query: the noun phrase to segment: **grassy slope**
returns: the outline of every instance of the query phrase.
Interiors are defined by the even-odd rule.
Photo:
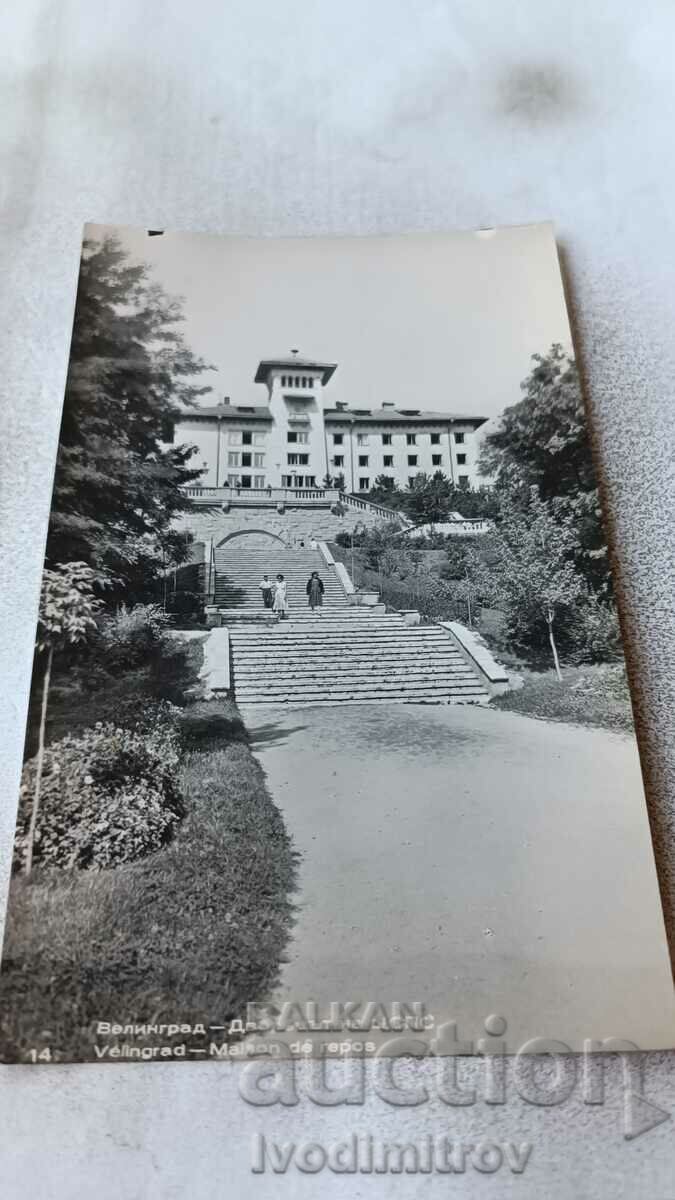
[[[1,1044],[3,1061],[21,1061],[30,1047],[51,1045],[55,1060],[93,1060],[94,1021],[223,1023],[243,1014],[246,1002],[260,1000],[274,984],[292,923],[291,893],[295,883],[295,857],[281,815],[266,790],[263,773],[251,751],[235,704],[215,699],[191,704],[185,709],[182,782],[188,813],[173,844],[141,861],[110,871],[89,872],[37,869],[30,884],[18,875],[12,881],[0,988]],[[71,727],[101,718],[111,702],[110,692],[77,703],[71,694],[52,718],[52,733],[60,736],[66,715]],[[168,670],[160,692],[175,689],[176,671]],[[128,687],[138,694],[143,673],[136,672]],[[195,643],[188,650],[194,681]],[[150,694],[158,694],[146,672],[145,686]]]
[[[506,693],[491,702],[493,706],[539,718],[576,724],[613,729],[620,732],[633,732],[633,720],[628,685],[623,664],[597,666],[563,667],[563,681],[559,683],[553,670],[543,672],[521,671],[524,681],[522,689]]]

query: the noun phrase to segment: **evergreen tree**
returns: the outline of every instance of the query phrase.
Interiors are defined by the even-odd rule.
[[[195,384],[195,378],[208,367],[190,352],[180,330],[182,306],[151,281],[148,266],[132,263],[116,238],[108,237],[99,242],[84,242],[46,553],[48,566],[76,560],[114,577],[122,590],[141,591],[165,561],[182,562],[187,552],[186,538],[172,530],[173,517],[190,506],[180,487],[198,478],[199,472],[188,467],[192,446],[169,446],[176,411],[212,389]]]

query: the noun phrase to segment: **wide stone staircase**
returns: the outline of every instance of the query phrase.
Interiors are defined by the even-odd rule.
[[[216,574],[215,603],[219,608],[227,611],[228,619],[277,619],[263,607],[259,585],[264,573],[273,581],[279,572],[286,579],[289,608],[294,618],[308,613],[306,585],[312,571],[318,571],[324,585],[324,606],[332,608],[346,608],[349,602],[342,585],[332,569],[327,566],[321,554],[310,549],[291,549],[270,539],[270,549],[217,549],[215,558]]]
[[[216,601],[230,635],[232,673],[235,696],[240,703],[302,705],[387,702],[431,703],[486,702],[489,696],[475,669],[468,665],[447,632],[439,625],[410,625],[402,615],[352,604],[332,566],[328,566],[318,551],[286,549],[280,544],[270,550],[219,550],[216,559]],[[272,577],[281,572],[288,582],[289,618],[279,623],[262,606],[258,585],[264,572]],[[324,606],[314,614],[307,606],[306,583],[312,570],[317,570],[324,583]]]

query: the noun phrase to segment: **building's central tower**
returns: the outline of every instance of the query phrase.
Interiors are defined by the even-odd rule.
[[[289,357],[260,361],[255,376],[255,382],[267,384],[270,413],[273,420],[267,451],[266,474],[268,484],[274,487],[310,488],[323,486],[328,470],[328,461],[323,406],[323,390],[335,371],[337,364],[320,362],[301,357],[295,349]]]

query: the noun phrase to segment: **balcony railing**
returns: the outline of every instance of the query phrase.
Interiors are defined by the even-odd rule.
[[[281,502],[289,504],[308,503],[323,501],[329,503],[337,502],[342,494],[336,489],[308,488],[278,488],[272,487],[260,488],[235,486],[223,487],[190,486],[185,489],[185,494],[194,501],[205,503],[221,503],[228,502],[233,505],[249,503],[255,501],[266,504],[273,502]]]
[[[185,494],[196,504],[220,504],[227,503],[233,507],[251,505],[267,506],[271,503],[282,503],[293,506],[314,506],[318,503],[331,505],[340,502],[344,507],[374,513],[388,520],[394,520],[404,528],[412,523],[400,512],[346,492],[342,492],[335,488],[284,488],[268,487],[264,488],[242,487],[208,487],[195,485],[184,488]]]

